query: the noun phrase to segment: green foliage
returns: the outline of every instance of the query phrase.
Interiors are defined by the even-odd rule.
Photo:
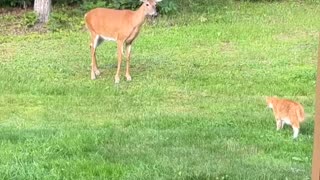
[[[159,9],[161,10],[159,10],[161,14],[171,14],[177,12],[178,8],[176,3],[174,1],[166,0],[168,1],[164,1],[160,3],[159,4]]]
[[[108,7],[118,9],[131,9],[133,10],[140,6],[141,2],[138,0],[112,0],[108,3]]]
[[[37,14],[35,12],[31,11],[30,11],[26,13],[25,13],[23,17],[23,24],[28,27],[32,27],[37,23],[38,19]]]
[[[82,4],[80,5],[80,9],[84,12],[86,12],[92,9],[99,7],[106,7],[106,2],[101,0],[95,2],[91,1],[86,1]]]
[[[64,13],[54,12],[52,14],[51,12],[50,19],[48,25],[48,29],[53,32],[56,32],[62,30],[60,29],[64,29],[67,28],[68,22],[69,24],[70,19],[67,14]]]
[[[52,3],[55,5],[76,5],[84,3],[83,2],[83,0],[52,0]]]
[[[67,13],[64,11],[59,11],[57,12],[52,12],[50,19],[47,25],[48,30],[49,30],[52,32],[69,31],[73,31],[82,29],[84,27],[83,16],[73,16],[69,14],[71,13]]]

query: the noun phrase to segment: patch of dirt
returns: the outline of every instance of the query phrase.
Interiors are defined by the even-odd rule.
[[[230,53],[235,51],[235,47],[234,44],[228,41],[224,42],[223,41],[220,45],[220,51],[224,53]]]
[[[9,8],[0,8],[0,15],[11,15],[9,14],[14,15],[21,15],[28,11],[31,11],[32,9],[31,7],[29,8],[24,9],[20,8],[13,8],[7,7]]]

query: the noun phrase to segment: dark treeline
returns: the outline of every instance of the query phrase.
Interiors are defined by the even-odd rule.
[[[102,7],[106,7],[118,9],[135,9],[141,4],[140,0],[52,0],[52,7],[59,6],[68,6],[75,7],[79,6],[86,10],[97,6]],[[176,12],[182,9],[193,9],[193,7],[208,6],[218,7],[232,1],[233,0],[163,0],[159,5],[159,11],[164,14],[168,14]],[[0,8],[10,8],[12,7],[17,8],[32,8],[34,4],[34,0],[0,0]]]

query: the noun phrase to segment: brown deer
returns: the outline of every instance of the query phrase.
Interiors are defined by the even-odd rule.
[[[91,35],[91,43],[90,43],[92,63],[91,74],[91,79],[96,79],[96,76],[101,75],[97,65],[96,58],[96,48],[104,41],[117,41],[117,48],[118,60],[117,69],[115,77],[115,83],[120,83],[120,69],[121,65],[124,46],[126,47],[126,77],[127,81],[131,81],[130,70],[130,61],[131,47],[133,42],[138,35],[141,27],[145,20],[146,16],[157,16],[156,6],[157,2],[159,2],[162,0],[139,0],[144,3],[135,11],[127,10],[118,10],[103,8],[98,8],[91,10],[85,14],[85,24]]]

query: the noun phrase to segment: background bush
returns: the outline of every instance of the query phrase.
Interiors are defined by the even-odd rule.
[[[23,17],[23,25],[27,27],[32,27],[36,24],[38,19],[36,13],[32,11],[25,13]]]
[[[95,7],[106,7],[118,9],[135,9],[139,7],[141,3],[140,0],[52,0],[53,6],[70,6],[75,8],[79,6],[82,10],[86,11]],[[223,6],[232,0],[163,0],[159,5],[158,9],[161,14],[172,14],[185,9],[198,11],[202,9],[202,7],[207,6],[218,7]],[[24,8],[33,6],[34,0],[0,0],[0,7],[17,7]]]

